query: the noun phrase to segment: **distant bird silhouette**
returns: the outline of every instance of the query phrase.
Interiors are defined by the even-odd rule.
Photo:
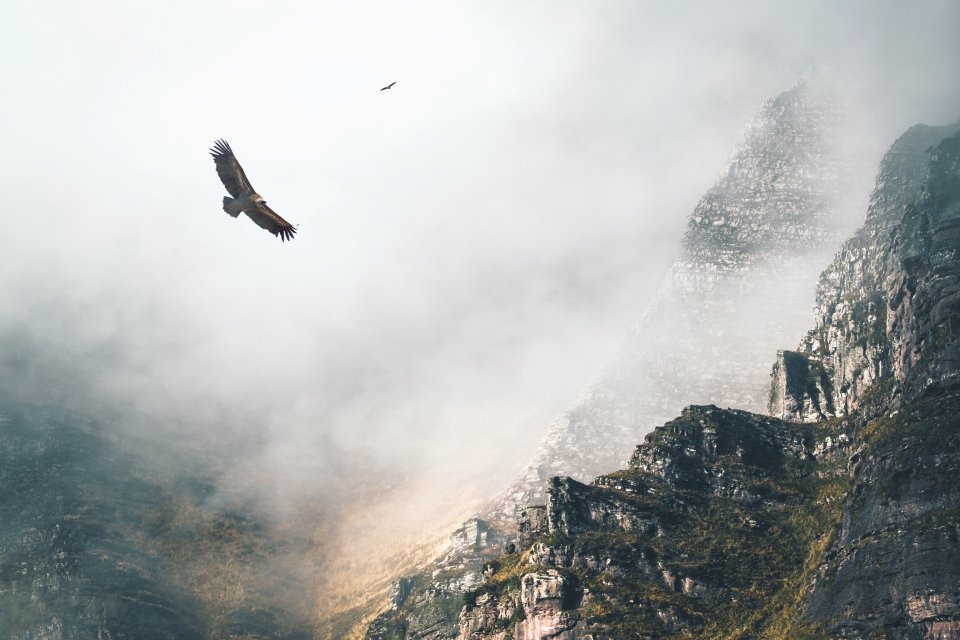
[[[388,85],[380,89],[380,91],[382,91],[390,89],[396,84],[396,80]]]
[[[241,213],[245,213],[254,223],[278,237],[283,241],[292,240],[297,229],[268,207],[265,200],[253,188],[236,158],[229,144],[224,140],[217,140],[211,152],[215,162],[217,174],[232,197],[223,197],[223,210],[233,217],[237,217]]]

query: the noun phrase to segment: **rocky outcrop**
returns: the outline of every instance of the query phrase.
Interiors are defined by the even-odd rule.
[[[529,544],[532,539],[547,532],[549,524],[546,506],[540,505],[534,505],[517,511],[517,523],[516,542],[514,549],[518,546],[525,546]]]
[[[840,197],[846,173],[832,132],[840,120],[827,93],[815,83],[803,83],[764,103],[739,140],[725,173],[696,206],[672,270],[644,319],[628,332],[619,356],[600,376],[574,408],[559,417],[547,432],[522,475],[483,511],[483,517],[492,523],[513,522],[516,510],[545,502],[548,478],[560,475],[585,483],[605,471],[623,466],[644,434],[690,403],[709,403],[759,410],[767,404],[770,354],[783,342],[803,332],[811,300],[810,284],[855,222],[844,218]],[[461,596],[430,589],[444,601]],[[389,615],[401,628],[403,613]],[[503,526],[502,535],[513,534]]]
[[[858,637],[882,631],[895,638],[960,638],[960,484],[957,473],[960,468],[960,337],[953,327],[960,321],[960,134],[954,134],[923,155],[929,158],[926,177],[913,203],[907,205],[900,224],[893,228],[887,240],[886,271],[874,280],[887,315],[882,331],[865,337],[862,348],[888,367],[877,370],[874,385],[859,393],[861,385],[851,384],[846,390],[847,409],[873,402],[872,413],[879,414],[862,434],[863,449],[852,487],[846,499],[842,524],[812,590],[805,615],[822,623],[833,636]],[[849,340],[840,340],[825,355],[839,361],[849,349]],[[836,321],[836,315],[824,315],[825,320]]]
[[[414,639],[433,640],[449,639],[455,635],[466,594],[482,584],[487,571],[486,560],[501,553],[505,542],[488,522],[479,518],[472,518],[451,535],[446,553],[438,559],[430,572],[397,580],[389,609],[376,617],[367,630],[366,637],[372,640]]]
[[[809,332],[796,352],[785,352],[774,367],[775,383],[771,392],[770,413],[778,417],[811,421],[850,413],[859,407],[867,390],[880,381],[891,380],[901,386],[927,344],[951,334],[950,317],[955,311],[954,273],[949,255],[956,247],[955,221],[950,211],[950,176],[956,173],[949,139],[933,151],[940,142],[957,131],[958,126],[932,127],[916,125],[897,140],[882,162],[864,226],[843,247],[818,280],[814,329]],[[939,379],[952,374],[953,367],[932,365],[928,373]],[[951,358],[954,350],[938,343],[943,359]]]
[[[833,450],[826,441],[842,441],[843,426],[820,430],[744,412],[708,406],[687,408],[680,417],[655,430],[635,452],[629,469],[598,478],[589,486],[568,478],[551,479],[548,490],[548,529],[528,546],[495,561],[482,586],[469,596],[461,620],[459,639],[516,638],[605,638],[714,637],[744,611],[761,611],[811,552],[806,520],[796,514],[836,519],[847,474],[846,464],[822,454]],[[521,603],[522,615],[507,603]]]
[[[772,374],[773,382],[771,386],[770,413],[778,417],[805,422],[815,422],[835,415],[835,409],[832,403],[832,382],[827,372],[819,361],[810,359],[806,354],[793,351],[778,351]]]
[[[623,465],[642,436],[690,403],[709,403],[757,411],[766,409],[770,353],[805,329],[804,321],[812,301],[810,284],[856,223],[842,207],[846,170],[833,133],[841,117],[831,108],[832,98],[815,83],[804,83],[766,102],[741,136],[726,172],[694,208],[676,262],[647,314],[629,333],[617,356],[574,408],[558,418],[548,430],[523,475],[500,496],[487,515],[509,519],[516,508],[542,501],[546,479],[557,474],[584,481]]]
[[[476,637],[519,640],[526,639],[574,640],[584,637],[576,631],[577,619],[571,612],[580,601],[581,593],[571,578],[555,570],[550,569],[540,573],[527,573],[521,577],[518,591],[502,594],[498,599],[488,594],[481,595],[461,618],[457,640],[469,640]],[[492,635],[488,635],[491,629],[495,630]]]
[[[188,640],[215,637],[305,639],[311,622],[288,595],[301,586],[278,574],[281,565],[272,551],[282,546],[284,540],[268,534],[267,524],[249,515],[203,506],[214,490],[205,474],[187,474],[176,480],[151,476],[149,464],[116,440],[119,429],[59,404],[34,404],[0,388],[0,636],[14,640],[111,638]],[[0,369],[8,364],[7,354],[0,352]]]
[[[778,418],[713,407],[691,407],[650,434],[636,450],[626,470],[600,477],[588,486],[569,478],[554,478],[548,483],[547,531],[525,537],[526,543],[491,563],[482,585],[466,598],[461,638],[581,638],[885,638],[901,640],[960,639],[960,337],[953,327],[960,321],[960,137],[955,128],[919,127],[901,137],[884,162],[865,225],[824,272],[818,290],[816,325],[797,351],[778,351],[770,397]],[[573,596],[552,599],[544,612],[522,611],[551,625],[530,636],[528,619],[486,603],[525,602],[521,594],[529,580],[546,575],[570,588]]]

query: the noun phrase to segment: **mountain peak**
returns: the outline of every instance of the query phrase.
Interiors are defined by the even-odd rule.
[[[829,89],[810,79],[764,102],[742,133],[723,175],[695,206],[673,267],[643,319],[630,329],[617,357],[600,375],[576,406],[559,417],[550,427],[523,474],[500,497],[488,514],[509,519],[514,509],[543,500],[544,481],[552,475],[569,475],[583,482],[623,463],[644,434],[684,406],[698,401],[755,410],[766,408],[770,353],[804,329],[803,320],[813,299],[810,284],[838,245],[848,224],[838,198],[847,184],[842,155],[834,133],[841,119]]]
[[[727,170],[699,202],[690,217],[680,252],[673,267],[672,276],[676,286],[697,289],[708,285],[719,277],[744,275],[754,263],[819,251],[839,241],[843,231],[836,200],[845,177],[834,133],[841,117],[828,90],[821,85],[805,81],[763,103],[754,118],[745,128],[730,158]]]
[[[518,521],[517,546],[489,563],[482,585],[464,595],[456,639],[692,638],[960,638],[960,564],[956,551],[960,512],[960,330],[960,190],[960,135],[950,128],[922,128],[900,139],[885,159],[867,223],[842,248],[821,279],[815,325],[799,352],[780,352],[774,378],[774,398],[785,393],[810,412],[776,417],[710,406],[691,406],[647,435],[625,469],[600,476],[588,485],[567,477],[550,478],[544,517]]]

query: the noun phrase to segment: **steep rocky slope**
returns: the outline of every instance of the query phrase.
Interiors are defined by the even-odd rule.
[[[125,525],[162,499],[156,487],[136,479],[128,465],[104,452],[103,442],[86,428],[63,428],[64,423],[88,423],[81,416],[40,408],[13,410],[6,401],[0,409],[0,605],[0,626],[10,638],[87,638],[92,637],[203,638],[197,604],[155,576],[156,560],[121,531]],[[125,477],[117,492],[106,487],[118,476]]]
[[[864,228],[846,244],[823,275],[818,290],[815,326],[798,351],[778,354],[770,408],[789,420],[695,405],[649,435],[623,471],[599,477],[588,486],[566,477],[549,481],[547,505],[522,514],[512,552],[486,563],[483,583],[466,596],[457,639],[691,638],[960,638],[960,384],[960,336],[953,327],[960,321],[960,138],[955,127],[915,128],[902,136],[885,159]]]
[[[916,199],[905,207],[899,225],[877,235],[873,252],[886,259],[864,261],[861,268],[849,253],[848,267],[828,269],[828,278],[838,271],[855,280],[865,280],[875,287],[852,301],[874,305],[866,315],[846,309],[842,286],[838,298],[828,286],[818,313],[817,327],[803,344],[803,353],[830,373],[828,393],[839,411],[857,413],[871,394],[882,394],[882,411],[863,433],[858,471],[846,500],[842,524],[810,596],[806,617],[820,621],[834,635],[857,636],[891,629],[895,637],[960,638],[960,453],[960,281],[960,135],[954,134],[932,149],[925,177]],[[906,134],[925,143],[945,130],[914,130]],[[882,228],[886,217],[878,206],[874,224]]]
[[[847,174],[834,135],[839,119],[828,94],[814,83],[803,83],[764,103],[739,140],[726,171],[696,206],[672,270],[645,318],[630,331],[617,357],[576,405],[552,424],[522,475],[481,513],[485,523],[505,539],[517,508],[544,502],[547,478],[561,474],[583,482],[624,464],[641,436],[694,401],[761,410],[768,400],[770,354],[804,330],[812,296],[811,283],[853,225],[840,205]],[[371,626],[368,637],[445,638],[456,632],[457,604],[463,604],[463,587],[481,574],[484,561],[500,547],[473,548],[461,558],[453,546],[449,553],[410,581],[413,595],[402,605],[396,604]],[[449,574],[461,570],[461,579],[449,580]]]
[[[307,542],[274,526],[256,511],[218,498],[217,478],[223,467],[209,458],[190,460],[172,444],[125,440],[117,412],[80,409],[77,390],[82,386],[83,363],[72,371],[55,365],[56,375],[34,375],[45,355],[19,339],[1,341],[0,366],[6,384],[0,390],[0,636],[14,640],[112,638],[146,639],[237,638],[311,638],[311,615],[302,592],[306,583],[291,568],[290,559],[303,563]],[[178,459],[176,474],[162,471],[153,459]]]
[[[824,519],[837,519],[837,501],[846,484],[844,464],[818,464],[817,452],[827,454],[826,438],[841,439],[840,428],[816,429],[738,411],[706,407],[690,407],[678,418],[657,429],[636,452],[628,469],[598,478],[589,486],[564,477],[552,479],[548,490],[547,524],[526,548],[492,562],[489,580],[469,597],[457,638],[631,638],[678,636],[704,638],[722,637],[732,629],[753,630],[785,581],[797,580],[798,569],[817,549],[810,532]]]
[[[812,300],[811,282],[859,221],[843,203],[849,176],[836,129],[842,122],[831,95],[814,81],[805,82],[764,103],[739,139],[726,171],[696,205],[670,274],[644,318],[629,332],[616,357],[578,403],[551,426],[521,477],[504,492],[488,515],[511,518],[514,508],[542,500],[546,478],[560,474],[584,481],[623,464],[644,434],[690,403],[708,403],[757,411],[766,407],[770,353],[801,332]]]
[[[918,358],[923,344],[950,314],[952,301],[950,253],[954,248],[949,207],[951,166],[949,141],[930,159],[927,152],[958,127],[932,127],[918,125],[900,137],[883,160],[864,226],[843,247],[818,281],[814,329],[810,331],[797,351],[778,354],[770,405],[771,414],[786,418],[810,420],[846,414],[856,409],[865,390],[878,381],[893,378],[903,381]],[[928,373],[939,377],[950,375],[951,367],[927,362]],[[942,361],[953,357],[950,346],[943,345]]]

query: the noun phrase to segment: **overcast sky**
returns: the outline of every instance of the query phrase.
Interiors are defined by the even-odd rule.
[[[573,402],[652,294],[676,250],[689,212],[721,172],[740,131],[762,101],[790,87],[811,62],[842,89],[869,173],[891,141],[912,123],[947,123],[960,117],[960,2],[769,2],[509,1],[457,2],[57,2],[6,0],[0,6],[0,165],[4,205],[0,247],[0,330],[26,325],[47,344],[79,357],[105,342],[122,354],[123,366],[91,367],[89,375],[145,412],[175,412],[201,420],[222,408],[249,416],[268,444],[251,456],[250,464],[274,471],[279,493],[302,459],[343,470],[345,453],[356,452],[423,489],[409,496],[414,521],[446,526],[451,502],[467,510],[523,463],[552,417]],[[232,219],[219,209],[224,192],[206,149],[219,137],[228,139],[255,187],[300,233],[285,245],[243,217]],[[207,424],[229,444],[233,426]],[[428,507],[440,485],[439,508]]]

